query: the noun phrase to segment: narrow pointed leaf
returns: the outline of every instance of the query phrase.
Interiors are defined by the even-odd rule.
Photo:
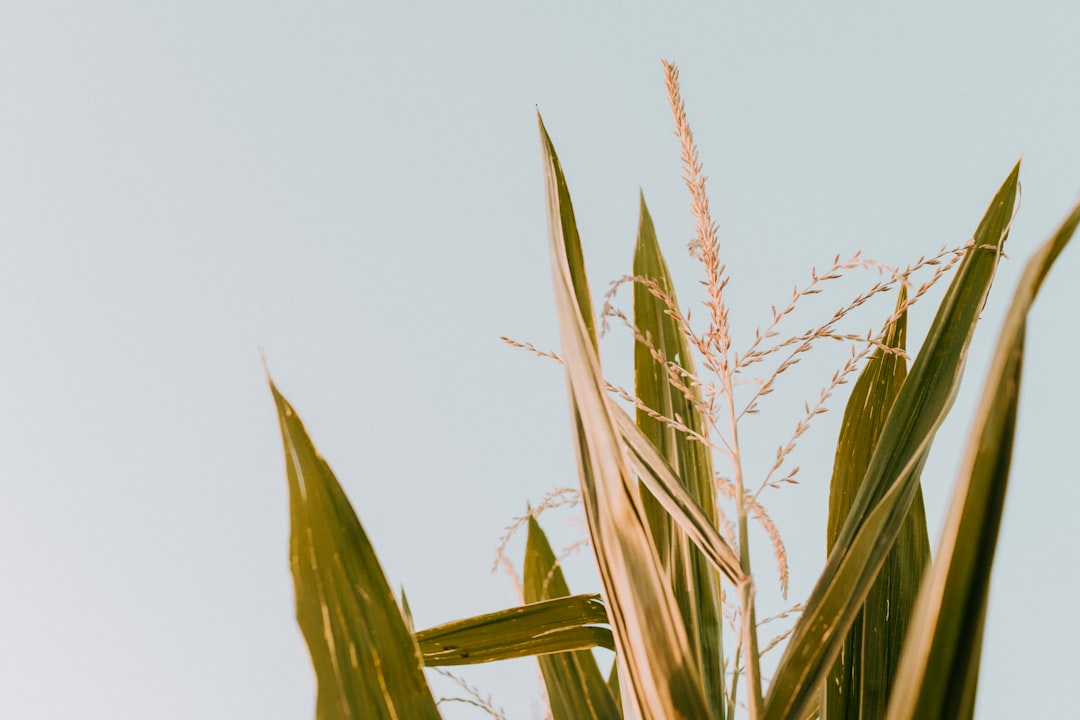
[[[609,688],[604,680],[592,652],[585,650],[543,656],[538,659],[545,684],[553,720],[614,720],[621,717]],[[534,518],[530,518],[523,575],[524,600],[528,603],[569,596],[569,590],[546,536]]]
[[[358,720],[370,718],[401,718],[434,719],[440,717],[422,670],[421,656],[368,539],[344,493],[324,459],[318,454],[298,416],[271,381],[270,388],[276,405],[284,443],[291,516],[290,558],[295,587],[298,621],[309,648],[318,681],[316,720]]]
[[[873,720],[884,717],[889,693],[905,632],[922,573],[929,560],[929,547],[921,489],[918,489],[899,536],[851,629],[824,688],[823,717],[827,720]],[[878,348],[873,354],[857,380],[845,410],[838,441],[830,494],[826,547],[833,546],[864,476],[889,411],[906,377],[906,364],[902,356]],[[883,339],[884,347],[905,349],[906,315],[904,311],[888,329]],[[900,309],[908,297],[902,288],[897,304]]]
[[[694,364],[689,345],[672,314],[679,312],[669,273],[658,244],[653,222],[642,195],[640,199],[640,221],[633,266],[634,275],[656,283],[653,289],[637,281],[633,286],[635,327],[645,342],[635,342],[635,395],[645,406],[673,422],[677,421],[701,437],[708,426],[700,410],[701,394],[684,376],[679,378],[680,388],[672,383],[668,362],[694,375]],[[715,570],[647,489],[641,497],[657,552],[668,573],[703,678],[706,697],[716,720],[723,720],[726,710],[719,581]],[[716,502],[711,452],[706,446],[640,408],[636,420],[643,433],[661,453],[681,483],[704,512],[711,526],[716,526]]]
[[[569,257],[581,252],[563,175],[552,145],[541,120],[540,130],[544,161],[554,288],[577,452],[582,497],[621,666],[625,670],[628,694],[639,707],[623,709],[631,716],[638,712],[644,720],[706,719],[711,717],[703,696],[700,675],[684,629],[679,610],[651,542],[635,479],[624,461],[625,450],[609,407],[596,349],[591,307],[582,301],[579,283],[584,283],[584,273],[576,277]]]
[[[952,500],[936,562],[919,595],[887,717],[896,720],[914,717],[972,718],[991,570],[1007,485],[1018,402],[1027,314],[1050,267],[1080,225],[1079,204],[1052,238],[1044,244],[1026,266],[1003,325]]]
[[[401,591],[400,605],[406,625],[410,632],[414,632],[413,618],[406,594],[403,587]]]
[[[803,714],[816,701],[820,686],[840,651],[846,635],[879,572],[909,510],[918,488],[918,477],[935,434],[948,411],[957,391],[970,340],[990,287],[1014,211],[1017,192],[1019,167],[1018,162],[993,200],[959,266],[920,351],[886,421],[865,476],[820,579],[807,602],[807,608],[797,624],[770,687],[766,707],[765,720],[780,720]]]
[[[641,482],[687,536],[715,568],[737,585],[746,580],[739,564],[738,555],[710,521],[705,512],[682,485],[673,471],[659,452],[628,415],[613,401],[609,401],[609,407],[622,439],[630,453]]]
[[[598,626],[607,622],[607,615],[598,595],[579,595],[531,603],[497,612],[455,621],[417,632],[415,636],[426,666],[464,665],[599,647],[615,649],[610,629]]]
[[[607,682],[610,691],[615,701],[620,717],[622,717],[622,711],[621,692],[619,680],[618,664],[617,662],[612,665]]]
[[[580,309],[580,319],[594,350],[598,352],[598,348],[592,302],[585,269],[583,251],[567,184],[552,143],[538,113],[544,156],[544,169],[548,198],[548,214],[549,232],[557,231],[561,236],[560,244],[563,250],[564,265],[576,304]],[[549,157],[554,163],[554,172],[550,171]]]

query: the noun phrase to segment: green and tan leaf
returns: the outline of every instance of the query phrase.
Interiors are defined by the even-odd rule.
[[[538,658],[546,689],[553,720],[615,720],[622,717],[611,690],[605,681],[592,652],[583,650],[543,656]],[[524,600],[529,603],[564,597],[570,592],[547,538],[535,519],[530,516],[523,574]],[[614,649],[610,631],[608,632],[609,648]]]
[[[675,422],[700,439],[708,434],[708,424],[702,413],[700,392],[686,376],[695,377],[693,357],[686,337],[674,316],[679,310],[667,266],[662,255],[651,216],[641,196],[639,228],[633,263],[634,326],[640,336],[634,347],[635,373],[635,393],[641,404],[669,421],[665,422],[639,407],[636,424],[669,464],[674,475],[704,513],[709,527],[716,527],[715,481],[710,448],[694,439]],[[726,708],[722,639],[722,619],[719,578],[714,568],[646,487],[641,497],[656,548],[678,602],[688,636],[701,669],[706,697],[715,719],[724,720]],[[682,371],[672,378],[675,367]]]
[[[875,720],[884,716],[907,625],[922,573],[929,561],[930,553],[921,488],[919,488],[896,542],[853,625],[825,684],[822,699],[822,716],[827,720]],[[879,347],[872,355],[856,382],[846,407],[838,441],[831,484],[827,528],[827,548],[833,546],[865,474],[889,412],[906,377],[906,362],[901,354],[888,352]],[[905,350],[907,291],[902,287],[897,303],[900,314],[887,330],[882,340],[883,347]]]
[[[295,411],[270,380],[270,387],[278,413],[284,446],[291,518],[290,561],[295,587],[298,623],[307,642],[317,678],[316,720],[359,720],[371,718],[414,718],[421,720],[441,718],[422,670],[421,655],[367,537],[348,500],[326,462],[316,450]]]
[[[597,355],[591,305],[587,304],[584,272],[578,272],[570,258],[582,255],[565,181],[551,142],[541,120],[540,129],[548,204],[548,220],[555,294],[580,475],[581,494],[617,648],[618,660],[624,681],[624,712],[650,720],[702,719],[712,717],[703,694],[700,674],[678,607],[653,546],[635,478],[627,466],[624,447],[609,405]],[[627,697],[636,701],[637,708],[625,708]]]
[[[417,632],[415,637],[426,666],[463,665],[602,647],[614,650],[614,644],[610,628],[600,626],[607,624],[607,615],[599,596],[594,594],[554,598],[448,623]]]
[[[1030,258],[1015,293],[997,344],[947,518],[936,562],[920,593],[887,715],[890,720],[918,717],[972,718],[990,577],[1007,485],[1016,418],[1027,315],[1049,270],[1080,224],[1080,205],[1076,206],[1057,232]]]
[[[958,387],[972,333],[986,299],[1014,211],[1017,194],[1019,166],[1018,162],[995,196],[959,266],[920,351],[892,407],[860,487],[831,552],[824,571],[807,602],[807,609],[797,624],[768,693],[765,716],[769,720],[780,720],[804,714],[817,699],[821,684],[841,650],[845,638],[906,518],[918,488],[918,477],[935,434],[951,405]]]

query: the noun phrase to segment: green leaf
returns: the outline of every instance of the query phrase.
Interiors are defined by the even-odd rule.
[[[609,407],[621,437],[639,474],[640,481],[703,555],[717,569],[737,585],[749,580],[742,572],[737,554],[711,522],[708,516],[681,483],[668,463],[635,423],[614,401],[610,399]]]
[[[400,605],[406,625],[410,632],[414,632],[414,627],[412,614],[404,588],[402,588],[401,591]]]
[[[612,665],[607,682],[608,687],[611,694],[615,701],[617,709],[622,718],[622,704],[619,680],[618,664],[617,662]]]
[[[930,554],[921,487],[901,528],[900,534],[850,631],[838,658],[824,686],[823,717],[829,720],[874,720],[884,716],[904,637],[922,573],[929,561]],[[906,364],[902,356],[878,348],[872,355],[856,383],[846,407],[838,441],[830,492],[826,547],[833,547],[864,477],[888,413],[906,377]],[[882,342],[886,348],[905,349],[906,309],[888,328]],[[897,303],[898,310],[904,307],[908,295],[902,287]]]
[[[628,716],[638,714],[645,720],[703,719],[712,717],[702,694],[702,683],[694,655],[689,645],[680,612],[651,542],[635,478],[626,465],[624,446],[610,409],[596,349],[591,307],[588,303],[583,267],[575,267],[570,258],[580,255],[580,244],[563,174],[542,121],[540,127],[548,205],[548,221],[555,295],[577,452],[582,497],[616,643],[621,670],[625,670],[626,693],[638,703],[636,708],[623,707]]]
[[[591,297],[586,274],[582,247],[568,187],[553,145],[543,125],[542,119],[538,113],[545,163],[545,180],[547,185],[549,233],[560,233],[564,260],[574,298],[580,310],[580,320],[593,347],[598,353],[598,346]]]
[[[922,347],[888,417],[865,476],[822,575],[807,602],[807,608],[795,628],[770,687],[766,705],[765,720],[780,720],[801,715],[816,701],[820,686],[840,651],[847,634],[901,528],[919,486],[918,476],[937,430],[951,406],[959,384],[970,339],[988,293],[1013,214],[1017,192],[1019,166],[1018,162],[993,200],[960,264]]]
[[[648,408],[671,421],[677,421],[699,437],[706,435],[708,424],[700,410],[701,394],[684,375],[679,377],[680,388],[673,384],[667,362],[693,376],[695,372],[690,346],[673,315],[680,313],[668,269],[660,250],[654,225],[642,194],[640,198],[640,221],[633,265],[634,276],[653,283],[651,287],[639,281],[633,284],[634,324],[641,337],[634,346],[636,398]],[[722,720],[726,711],[719,579],[715,570],[697,548],[693,548],[682,530],[646,488],[641,495],[656,550],[669,576],[705,685],[705,694],[715,718]],[[676,476],[702,510],[711,526],[716,526],[715,482],[710,448],[639,407],[636,420],[644,435],[658,448]]]
[[[1007,485],[1018,402],[1027,315],[1052,264],[1080,225],[1080,205],[1076,206],[1054,236],[1029,260],[1013,298],[997,344],[943,532],[939,556],[921,590],[900,665],[887,717],[894,720],[916,717],[972,718],[990,577]]]
[[[614,649],[611,630],[596,625],[607,623],[607,615],[598,595],[580,595],[537,602],[474,617],[455,621],[417,632],[415,636],[426,666],[464,665],[599,647]]]
[[[621,717],[610,690],[604,680],[592,652],[586,651],[548,655],[538,658],[554,720],[616,719]],[[530,517],[523,575],[524,597],[526,602],[531,603],[569,595],[569,590],[547,538],[534,518]],[[613,649],[613,643],[607,647]]]
[[[372,718],[440,718],[423,672],[420,654],[369,541],[339,483],[313,445],[296,413],[270,380],[270,387],[277,409],[284,445],[291,515],[290,559],[295,588],[298,621],[309,648],[318,681],[316,720],[358,720]]]

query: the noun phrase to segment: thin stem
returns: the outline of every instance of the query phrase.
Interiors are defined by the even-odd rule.
[[[747,510],[738,433],[738,422],[732,390],[732,377],[725,352],[721,379],[727,398],[733,476],[738,523],[740,564],[745,579],[738,586],[740,598],[742,625],[742,640],[740,644],[746,655],[746,679],[748,700],[751,720],[760,717],[763,705],[756,625],[756,617],[749,547]]]
[[[729,695],[729,699],[728,718],[734,718],[737,705],[737,694],[739,677],[741,673],[740,661],[745,633],[737,631],[733,617],[732,622],[732,630],[736,633],[737,640],[732,662],[732,672],[731,689]],[[741,622],[741,613],[739,613],[739,618]],[[741,590],[740,592],[740,602],[741,600]]]
[[[742,620],[742,627],[744,639],[743,643],[746,647],[747,667],[746,673],[749,708],[751,720],[756,720],[763,716],[764,706],[759,661],[757,631],[753,581],[748,574],[739,587],[741,604],[744,610]]]
[[[722,383],[728,398],[727,406],[729,411],[729,442],[731,449],[731,454],[736,506],[738,521],[739,547],[740,564],[744,575],[750,576],[751,572],[748,536],[748,527],[744,485],[739,448],[738,421],[732,400],[732,386],[730,372],[723,372]]]

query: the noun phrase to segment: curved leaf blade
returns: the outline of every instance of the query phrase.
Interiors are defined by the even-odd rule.
[[[894,546],[887,556],[883,567],[854,623],[825,685],[822,699],[823,717],[827,720],[875,720],[884,716],[905,633],[923,572],[929,562],[930,552],[921,488],[919,488]],[[839,438],[831,483],[826,546],[832,548],[865,474],[888,413],[906,377],[906,362],[902,356],[878,348],[872,355],[855,384],[845,410]],[[884,347],[905,349],[907,314],[905,310],[887,330],[883,340]],[[897,302],[898,309],[903,308],[907,298],[906,290],[902,287]]]
[[[623,441],[626,445],[641,482],[702,554],[718,570],[738,586],[748,579],[741,569],[737,554],[711,522],[705,512],[682,485],[674,472],[656,448],[624,410],[611,400],[609,406]]]
[[[1080,205],[1076,206],[1054,236],[1028,261],[1002,328],[946,522],[938,557],[920,593],[887,715],[892,720],[914,717],[972,718],[991,570],[1007,485],[1018,401],[1027,314],[1052,264],[1080,225]]]
[[[417,632],[415,637],[426,666],[465,665],[600,647],[615,649],[611,631],[598,625],[607,623],[607,615],[598,595],[578,595],[537,602],[452,622]]]
[[[350,503],[324,459],[315,448],[295,411],[270,380],[283,438],[290,499],[290,561],[295,586],[298,622],[307,642],[318,681],[316,720],[359,720],[369,718],[436,719],[441,718],[422,670],[420,653],[368,539]]]
[[[951,406],[956,393],[973,331],[986,299],[1015,208],[1020,166],[1018,162],[995,196],[981,222],[932,323],[926,339],[891,410],[862,483],[821,576],[794,631],[769,690],[765,720],[779,720],[804,714],[816,700],[821,684],[840,651],[846,635],[879,572],[909,510],[918,486],[918,476],[937,430]]]
[[[571,653],[562,653],[538,658],[547,693],[553,720],[616,720],[621,717],[612,694],[600,671],[593,653],[587,650]],[[530,516],[523,576],[524,598],[526,602],[537,602],[569,595],[569,590],[546,536],[535,519]],[[614,649],[612,637],[609,630],[608,635],[609,649]]]
[[[635,394],[642,404],[672,421],[677,420],[700,437],[706,432],[707,424],[699,408],[702,401],[699,389],[684,382],[682,389],[673,384],[666,362],[694,375],[694,363],[688,342],[671,314],[679,311],[669,272],[659,246],[655,228],[642,194],[640,198],[639,228],[633,263],[633,275],[654,284],[654,288],[637,281],[633,284],[634,324],[640,336],[634,346],[635,374]],[[723,720],[726,710],[722,639],[722,619],[719,582],[716,571],[646,488],[641,498],[657,552],[669,576],[703,678],[706,697],[717,720]],[[658,448],[680,482],[704,512],[710,526],[716,526],[716,501],[711,451],[704,445],[639,408],[636,420],[644,435]]]
[[[541,120],[539,124],[544,163],[553,278],[578,461],[582,497],[609,614],[615,634],[618,661],[625,676],[623,707],[628,715],[638,711],[644,720],[668,720],[712,717],[704,701],[699,671],[687,639],[678,608],[652,545],[636,482],[624,460],[624,449],[609,408],[595,344],[591,306],[582,302],[583,268],[575,268],[570,258],[580,254],[580,245],[564,177],[553,146]],[[627,708],[628,697],[636,701],[638,708]]]

